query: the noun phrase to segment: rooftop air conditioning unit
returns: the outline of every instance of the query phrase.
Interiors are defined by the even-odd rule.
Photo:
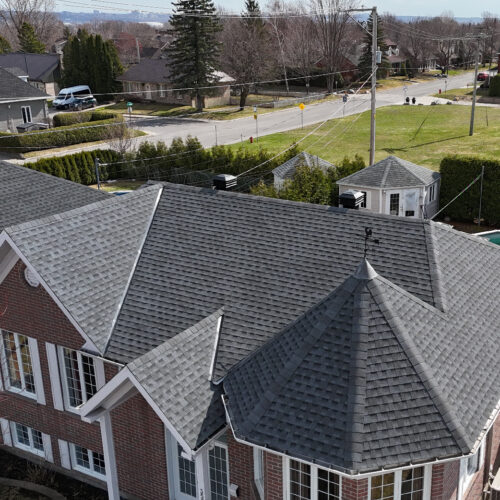
[[[359,191],[352,190],[348,190],[343,193],[339,196],[339,205],[345,208],[354,209],[358,209],[362,205],[365,200],[365,194]]]
[[[213,188],[219,190],[227,190],[237,186],[237,177],[233,175],[229,174],[219,174],[213,177]]]

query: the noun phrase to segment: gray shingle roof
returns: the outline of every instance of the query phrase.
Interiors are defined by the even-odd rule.
[[[22,80],[19,77],[15,76],[10,72],[4,69],[0,68],[0,105],[3,99],[8,100],[26,98],[35,98],[46,99],[50,97],[43,92]]]
[[[169,81],[170,71],[166,64],[168,62],[164,59],[148,59],[146,58],[141,60],[141,62],[130,67],[127,71],[117,78],[119,81],[127,81],[149,83],[162,83],[167,84]]]
[[[92,340],[100,352],[104,352],[116,316],[151,220],[159,194],[160,186],[151,187],[120,197],[114,197],[66,212],[5,229],[14,242],[41,276],[81,328]],[[126,198],[125,203],[119,198]]]
[[[474,444],[474,440],[467,442],[459,420],[441,399],[440,390],[432,372],[412,336],[400,320],[407,310],[418,310],[420,317],[436,316],[438,322],[443,322],[441,312],[410,296],[403,290],[373,273],[356,273],[294,323],[233,369],[224,380],[228,411],[236,437],[328,467],[352,473],[363,472],[406,463],[423,461],[433,457],[467,453]],[[433,349],[440,348],[434,332],[425,331]],[[366,263],[359,267],[364,271],[370,265]]]
[[[18,53],[10,53],[6,54],[0,54],[0,68],[9,68],[16,67],[21,69],[23,75],[27,75],[32,80],[41,81],[50,80],[47,76],[51,74],[59,65],[59,56],[56,54],[40,54]]]
[[[221,387],[213,385],[210,381],[210,372],[217,342],[219,320],[223,313],[220,309],[198,323],[130,363],[128,368],[145,389],[180,435],[194,451],[226,423],[221,397]]]
[[[390,156],[374,164],[367,167],[338,181],[339,184],[344,184],[362,187],[390,188],[427,186],[440,178],[439,173],[427,168],[399,158],[395,156]]]
[[[103,191],[97,190],[21,166],[17,166],[7,162],[0,162],[0,231],[5,227],[69,210],[101,200],[107,199],[111,196]]]
[[[332,164],[315,155],[312,155],[304,151],[272,170],[274,176],[283,179],[291,179],[293,176],[297,167],[302,166],[306,166],[311,167],[316,166],[320,168],[324,171],[328,170],[330,168],[334,168],[336,167]]]

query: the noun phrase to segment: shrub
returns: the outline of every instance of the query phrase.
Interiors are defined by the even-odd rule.
[[[484,164],[485,170],[483,182],[483,191],[481,217],[490,225],[497,225],[500,221],[500,183],[500,161],[490,160],[485,160],[475,157],[469,157],[447,156],[441,162],[440,169],[441,173],[440,206],[443,207],[462,191],[469,183],[481,173]],[[480,189],[479,181],[466,191],[444,211],[443,215],[449,216],[453,220],[470,222],[477,218],[479,211]]]
[[[115,119],[121,115],[108,111],[86,111],[84,112],[62,113],[54,115],[53,120],[53,124],[55,128],[60,127],[99,121],[104,120],[110,120]]]
[[[489,92],[489,96],[494,97],[500,97],[500,74],[497,74],[496,76],[491,79],[490,83]]]
[[[25,152],[42,149],[48,149],[56,147],[63,147],[81,143],[90,142],[113,138],[123,134],[123,128],[127,126],[123,122],[123,117],[116,118],[84,123],[80,125],[62,126],[56,129],[36,131],[23,134],[10,134],[0,133],[1,138],[0,143],[0,151],[15,152]]]

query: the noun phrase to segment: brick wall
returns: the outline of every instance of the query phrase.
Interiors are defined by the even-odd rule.
[[[362,479],[358,480],[346,478],[342,477],[342,500],[364,500],[368,498],[368,479]]]
[[[264,452],[264,465],[265,473],[264,477],[265,489],[265,500],[283,500],[283,459],[281,456],[268,452]]]
[[[227,437],[230,479],[230,484],[238,485],[239,489],[239,498],[253,500],[259,499],[255,492],[254,481],[254,470],[253,447],[239,443],[235,440],[231,431],[227,431]]]

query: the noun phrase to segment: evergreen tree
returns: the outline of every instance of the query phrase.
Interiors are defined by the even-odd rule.
[[[5,38],[0,35],[0,54],[4,54],[8,53],[12,51],[11,47],[9,43]]]
[[[215,14],[215,8],[212,0],[178,0],[174,5],[176,13],[172,17],[170,21],[174,40],[167,50],[172,84],[177,87],[193,88],[192,92],[187,90],[191,96],[196,98],[196,107],[200,112],[204,106],[204,97],[210,93],[206,88],[216,83],[217,79],[214,73],[216,71],[220,48],[216,38],[217,34],[221,30],[219,21]],[[199,14],[199,16],[185,14]]]
[[[373,21],[372,14],[370,14],[367,24],[367,31],[364,35],[363,47],[363,51],[359,61],[358,68],[361,74],[361,79],[364,80],[372,73],[372,43]],[[382,60],[380,64],[378,64],[377,78],[383,78],[387,76],[390,66],[387,54],[388,46],[386,45],[384,32],[381,19],[377,13],[377,44],[378,48],[382,53]]]
[[[45,47],[41,41],[37,37],[35,33],[34,28],[30,23],[24,22],[18,32],[18,36],[21,50],[21,52],[43,54],[45,51]]]
[[[62,83],[65,87],[83,84],[88,84],[93,92],[103,94],[111,94],[120,90],[121,84],[115,80],[123,71],[116,49],[112,41],[104,41],[100,35],[90,35],[84,30],[79,30],[75,37],[71,35],[63,51],[63,68]]]

